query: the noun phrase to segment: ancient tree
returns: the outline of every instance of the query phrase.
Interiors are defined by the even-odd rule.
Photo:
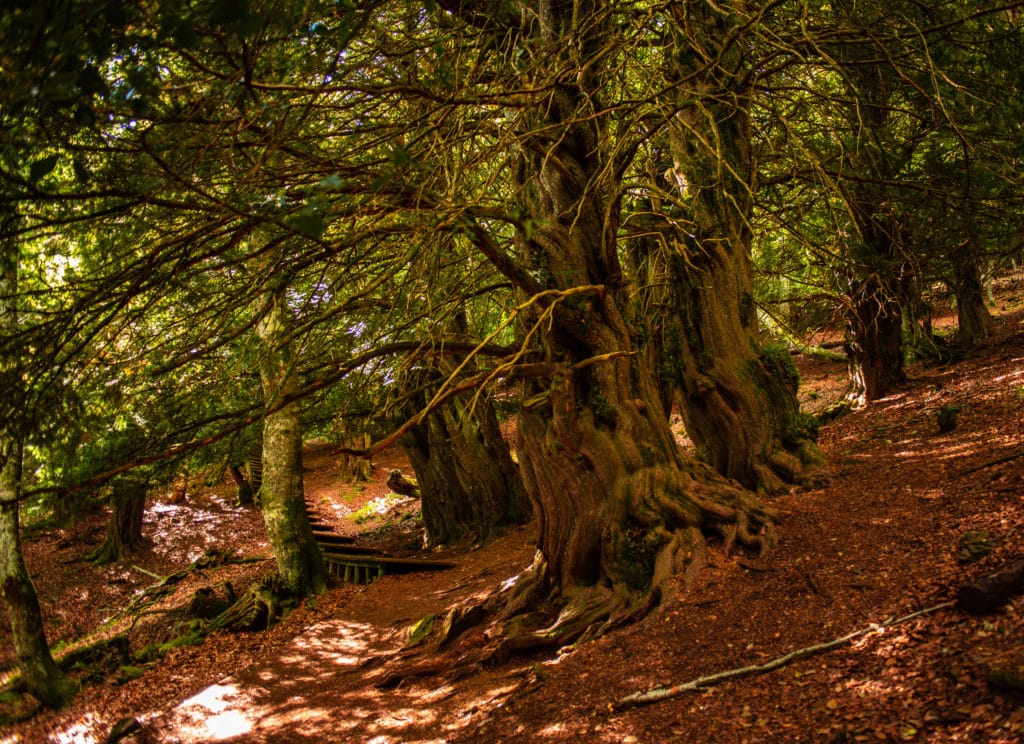
[[[683,416],[687,431],[708,461],[722,474],[756,490],[777,491],[790,485],[828,479],[823,457],[815,444],[816,428],[809,416],[801,415],[796,397],[797,376],[787,351],[762,338],[759,331],[752,285],[751,233],[756,177],[752,158],[751,109],[758,74],[756,29],[749,3],[737,2],[719,6],[702,2],[681,2],[670,5],[671,43],[665,49],[663,106],[669,162],[651,191],[659,195],[659,229],[654,235],[661,254],[652,256],[658,269],[643,282],[659,293],[647,303],[660,309],[655,314],[661,351],[660,372],[672,389],[671,399]]]
[[[703,464],[688,462],[677,448],[660,400],[654,374],[639,352],[632,303],[619,253],[623,163],[616,162],[613,135],[614,110],[606,104],[618,42],[614,10],[603,2],[550,2],[518,6],[515,16],[485,18],[454,4],[445,4],[471,26],[483,49],[505,44],[501,54],[522,59],[521,66],[500,70],[504,87],[535,92],[506,124],[519,220],[511,253],[475,221],[468,228],[478,246],[515,285],[523,300],[519,334],[530,360],[517,372],[522,378],[518,450],[525,486],[540,520],[539,554],[534,566],[506,601],[505,614],[552,601],[553,621],[546,629],[509,635],[504,648],[563,643],[592,628],[649,610],[671,591],[673,576],[703,554],[705,532],[722,536],[729,546],[761,550],[771,539],[771,514],[750,495]]]
[[[525,523],[530,515],[530,506],[518,468],[502,435],[491,394],[483,390],[480,394],[470,390],[453,397],[442,406],[433,409],[403,436],[402,444],[416,473],[421,495],[426,542],[430,546],[468,540],[486,540],[500,526]],[[461,359],[455,354],[424,363],[421,367],[406,374],[405,383],[410,389],[405,408],[410,417],[428,408],[432,398],[447,384],[458,384],[451,376]]]

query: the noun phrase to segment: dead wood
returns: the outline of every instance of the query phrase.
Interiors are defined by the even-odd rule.
[[[618,710],[658,702],[676,697],[686,692],[701,690],[737,677],[770,671],[781,667],[799,658],[831,650],[845,645],[858,638],[936,611],[953,606],[953,601],[944,603],[861,629],[827,642],[798,649],[764,663],[729,670],[697,678],[687,682],[665,687],[654,688],[645,692],[638,692],[623,697],[611,704],[611,709]]]
[[[957,593],[957,603],[960,608],[974,614],[982,614],[996,611],[1011,598],[1024,591],[1024,557],[1003,565],[995,571],[960,587]]]
[[[970,474],[987,468],[999,464],[1005,463],[1024,456],[1024,448],[1003,456],[990,460],[976,466],[962,470],[960,474],[961,476]]]
[[[267,629],[280,620],[293,603],[293,598],[284,586],[279,577],[275,575],[251,585],[243,595],[210,623],[209,630],[251,631]]]

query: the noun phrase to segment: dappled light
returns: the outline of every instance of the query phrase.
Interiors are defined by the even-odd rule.
[[[945,369],[941,394],[935,390],[930,367],[890,399],[825,427],[822,439],[836,470],[833,486],[786,494],[772,502],[782,513],[779,550],[767,559],[711,552],[709,563],[679,600],[648,620],[570,649],[489,666],[459,667],[459,654],[486,640],[486,627],[468,631],[445,663],[393,686],[384,682],[404,663],[430,657],[430,648],[408,649],[410,628],[429,615],[486,600],[493,591],[514,588],[535,557],[532,527],[510,530],[484,546],[462,548],[451,572],[386,576],[367,586],[340,585],[305,605],[268,634],[214,635],[201,647],[178,649],[157,668],[109,693],[140,695],[150,684],[180,691],[172,704],[164,695],[146,705],[84,710],[48,727],[52,741],[99,742],[118,716],[133,715],[155,741],[326,741],[426,742],[549,741],[641,742],[670,736],[693,741],[711,729],[741,740],[788,740],[811,733],[812,741],[848,734],[914,742],[931,730],[951,741],[976,741],[980,730],[1011,738],[1024,730],[1024,718],[1007,698],[987,694],[984,658],[1013,664],[1013,641],[1024,628],[1018,600],[1002,615],[982,621],[948,608],[904,625],[875,630],[845,647],[773,671],[646,708],[613,712],[609,705],[627,693],[765,661],[948,598],[953,584],[1012,553],[1024,526],[1022,458],[984,468],[1020,445],[1020,400],[997,363],[978,364]],[[258,515],[197,491],[184,505],[157,504],[148,518],[157,525],[154,550],[185,560],[213,531],[224,546],[228,529],[240,545],[259,545]],[[357,495],[338,479],[330,448],[317,448],[309,454],[307,488],[321,515],[343,504],[349,514],[384,495],[387,471],[402,462],[390,452]],[[421,544],[415,521],[354,523],[350,519],[337,522],[345,534],[371,534],[389,546]],[[932,418],[942,395],[967,399],[957,431],[940,435]],[[964,535],[979,531],[993,547],[978,569],[964,561]],[[107,569],[121,580],[153,581],[129,566]],[[201,534],[196,542],[170,527],[170,519],[184,520]],[[842,385],[837,369],[830,381],[808,376],[808,386]],[[179,686],[194,670],[205,680],[199,689]],[[73,597],[91,596],[87,587],[76,587]]]
[[[0,744],[316,744],[339,741],[376,744],[1024,742],[1024,14],[1018,4],[865,0],[824,3],[392,0],[143,2],[6,2],[0,27],[0,601]]]

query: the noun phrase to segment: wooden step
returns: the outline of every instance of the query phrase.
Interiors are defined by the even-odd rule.
[[[322,545],[350,545],[356,543],[356,538],[350,536],[333,533],[323,532],[318,532],[314,531],[314,537],[317,542]]]
[[[327,554],[325,558],[329,574],[337,577],[348,583],[367,584],[387,574],[398,574],[429,570],[443,570],[453,568],[458,565],[452,562],[423,559],[372,557],[345,557]]]
[[[311,525],[312,530],[315,535],[321,535],[319,534],[329,535],[333,535],[337,534],[333,527],[328,526],[324,525]],[[356,538],[348,538],[353,542]]]
[[[330,556],[344,557],[349,556],[376,556],[385,557],[383,551],[372,547],[353,545],[330,545],[318,544],[325,557]]]

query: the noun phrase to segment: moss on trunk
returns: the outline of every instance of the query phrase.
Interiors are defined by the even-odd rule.
[[[656,288],[643,298],[647,306],[658,308],[650,333],[660,347],[659,372],[704,459],[723,475],[753,489],[770,492],[827,479],[826,461],[815,443],[816,431],[798,409],[796,372],[788,357],[761,339],[754,307],[750,226],[754,191],[750,119],[752,75],[741,45],[733,42],[746,20],[742,15],[699,2],[673,5],[673,44],[665,50],[665,76],[675,84],[668,88],[666,136],[671,162],[657,163],[653,170],[663,174],[651,191],[662,194],[661,211],[645,238],[642,286]]]
[[[327,584],[327,571],[307,517],[303,483],[301,405],[297,400],[281,406],[281,402],[297,391],[298,385],[289,348],[284,339],[287,334],[284,291],[279,289],[269,299],[271,304],[257,328],[263,348],[260,364],[260,372],[266,405],[274,412],[267,415],[263,422],[262,479],[258,500],[280,575],[286,587],[299,596],[325,591]]]

